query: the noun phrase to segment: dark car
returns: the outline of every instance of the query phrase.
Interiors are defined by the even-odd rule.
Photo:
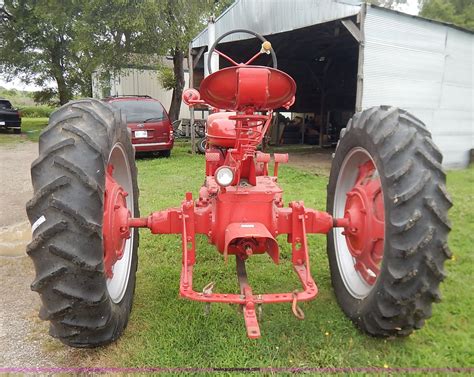
[[[19,110],[14,109],[10,101],[5,99],[0,99],[0,129],[13,129],[14,133],[21,133],[21,115]]]
[[[102,100],[119,109],[126,115],[127,125],[130,129],[132,133],[132,142],[137,152],[159,152],[166,157],[170,156],[174,141],[173,129],[167,112],[159,101],[148,96],[119,96],[115,97],[108,97]]]

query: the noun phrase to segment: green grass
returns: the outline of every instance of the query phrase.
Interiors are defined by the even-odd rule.
[[[11,144],[28,141],[32,141],[37,142],[39,138],[39,135],[42,129],[47,126],[48,122],[48,118],[22,118],[21,134],[13,134],[13,131],[9,130],[0,130],[0,144]]]
[[[421,330],[404,339],[374,339],[359,332],[339,309],[331,287],[324,236],[309,236],[313,275],[321,291],[315,300],[301,305],[306,315],[305,321],[298,321],[292,314],[289,304],[264,305],[261,326],[262,338],[258,340],[247,340],[243,318],[234,306],[213,304],[209,317],[204,316],[203,304],[180,299],[178,293],[181,258],[180,238],[176,236],[154,236],[145,230],[141,231],[137,283],[134,306],[128,327],[121,339],[111,346],[93,352],[99,364],[129,367],[150,366],[173,367],[373,367],[464,367],[474,365],[474,327],[472,319],[474,304],[472,291],[474,258],[474,169],[448,172],[448,188],[455,204],[450,213],[453,229],[449,240],[455,257],[446,263],[448,278],[442,285],[443,303],[434,305],[433,316]],[[189,155],[185,146],[177,145],[170,159],[138,160],[141,214],[146,215],[152,211],[179,205],[188,189],[196,197],[203,180],[204,158]],[[280,266],[273,265],[267,255],[252,257],[248,264],[249,279],[255,293],[299,288],[296,276],[292,271],[289,259],[290,250],[285,238],[280,238],[282,262]],[[230,258],[227,266],[220,254],[202,238],[196,243],[198,252],[194,283],[196,291],[211,281],[217,282],[215,291],[238,292],[234,260]],[[283,166],[280,171],[280,183],[285,191],[285,204],[292,200],[303,199],[308,207],[325,209],[325,190],[327,179],[309,172]]]

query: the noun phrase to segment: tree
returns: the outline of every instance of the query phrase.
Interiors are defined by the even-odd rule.
[[[74,44],[75,36],[72,25],[78,14],[80,9],[71,2],[51,1],[47,4],[43,2],[35,2],[6,0],[4,6],[0,11],[0,72],[8,78],[17,77],[26,82],[32,82],[41,86],[51,79],[56,82],[60,102],[64,103],[71,99],[75,86],[84,87],[83,77],[79,73],[84,67],[77,64],[76,50]]]
[[[471,0],[421,0],[422,5],[420,15],[427,18],[452,23],[470,30],[474,30],[474,2]]]
[[[211,14],[218,14],[233,2],[233,0],[203,0],[199,1],[177,0],[164,0],[163,5],[164,5],[161,22],[161,37],[164,43],[168,45],[169,52],[173,60],[173,73],[174,81],[172,99],[169,111],[169,115],[172,121],[178,119],[180,110],[182,93],[185,84],[184,77],[184,58],[187,54],[189,43],[192,39],[205,25],[208,18]]]
[[[8,79],[15,77],[28,83],[33,82],[39,86],[44,86],[51,81],[56,82],[56,89],[52,90],[47,88],[36,95],[46,101],[57,94],[61,105],[67,102],[75,95],[91,96],[92,72],[100,66],[110,70],[118,70],[134,51],[141,52],[152,33],[146,33],[148,26],[147,22],[157,17],[159,10],[153,1],[141,2],[130,0],[89,0],[85,2],[78,0],[6,0],[4,5],[0,10],[0,72]],[[147,52],[153,51],[154,43],[147,46]]]
[[[0,8],[0,72],[8,79],[14,77],[43,86],[50,81],[55,81],[57,89],[44,89],[37,97],[46,100],[56,93],[62,105],[76,95],[91,96],[91,74],[99,67],[106,72],[114,72],[147,56],[170,54],[173,60],[173,97],[170,109],[170,115],[173,120],[178,117],[184,83],[184,70],[183,61],[190,41],[204,25],[208,15],[214,12],[218,13],[232,2],[232,0],[167,0],[147,1],[125,0],[5,0],[4,6]]]

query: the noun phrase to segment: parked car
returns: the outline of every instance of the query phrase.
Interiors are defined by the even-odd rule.
[[[13,129],[13,132],[18,134],[21,133],[21,114],[19,110],[13,108],[12,104],[9,100],[0,98],[0,129]]]
[[[102,100],[121,110],[126,117],[127,125],[130,129],[132,134],[132,142],[137,152],[158,152],[165,157],[169,157],[174,144],[174,138],[172,125],[167,112],[159,101],[148,96],[129,95],[125,96],[120,96],[108,97]]]

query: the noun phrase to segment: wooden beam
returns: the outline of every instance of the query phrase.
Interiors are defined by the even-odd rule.
[[[341,20],[341,22],[351,34],[358,43],[360,43],[363,41],[363,37],[360,29],[355,25],[353,21],[349,20]]]
[[[196,68],[197,65],[201,57],[205,50],[206,46],[202,46],[204,47],[201,47],[196,55],[196,57],[192,60],[194,60],[193,65],[193,69]]]
[[[367,10],[367,3],[362,3],[360,11],[358,16],[360,27],[360,32],[361,40],[359,43],[358,66],[357,77],[357,83],[356,96],[355,111],[357,112],[362,111],[363,86],[364,84],[364,57],[365,35],[365,21]]]
[[[189,43],[188,54],[189,77],[189,85],[188,83],[189,88],[193,88],[194,86],[194,69],[195,65],[193,59],[192,50],[192,46],[191,42]],[[190,119],[191,141],[191,147],[192,154],[193,156],[196,152],[195,147],[195,143],[194,120],[194,107],[190,107]]]

